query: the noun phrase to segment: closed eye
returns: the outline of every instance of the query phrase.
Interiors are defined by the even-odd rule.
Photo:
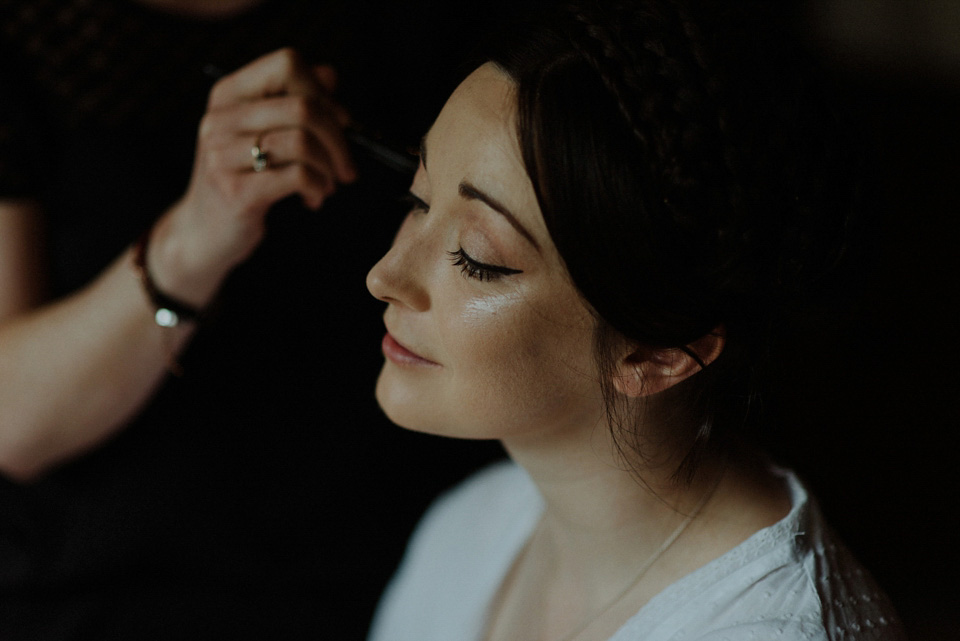
[[[453,265],[461,268],[461,272],[465,277],[476,279],[482,282],[488,282],[498,280],[505,276],[513,275],[522,273],[522,270],[513,269],[508,267],[488,264],[479,262],[472,258],[460,247],[457,251],[447,252],[451,259]]]

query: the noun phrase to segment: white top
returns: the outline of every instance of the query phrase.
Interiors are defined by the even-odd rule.
[[[732,550],[669,586],[645,605],[612,636],[609,641],[902,641],[906,639],[890,603],[873,581],[827,527],[815,503],[792,471],[773,469],[789,485],[793,509],[780,522],[759,531]],[[415,530],[402,564],[379,605],[368,641],[479,641],[484,633],[488,608],[508,570],[535,527],[544,505],[534,483],[518,465],[504,461],[480,472],[437,500]]]

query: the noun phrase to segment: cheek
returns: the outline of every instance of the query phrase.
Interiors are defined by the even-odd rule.
[[[533,305],[526,300],[520,291],[468,298],[458,309],[455,318],[450,318],[445,324],[450,330],[447,336],[454,343],[445,345],[446,350],[455,357],[458,373],[467,375],[471,373],[495,379],[497,372],[507,375],[530,366],[544,351],[538,340],[543,336],[540,327],[542,320]]]
[[[592,352],[592,321],[582,308],[570,308],[565,314],[527,301],[517,292],[468,300],[460,315],[465,333],[457,338],[462,341],[453,377],[464,411],[469,411],[491,430],[511,430],[540,427],[543,423],[582,419],[584,414],[596,411],[599,391]]]
[[[480,329],[497,322],[507,315],[522,302],[522,295],[518,292],[507,293],[469,299],[465,304],[459,318],[465,327]]]
[[[527,433],[587,425],[592,427],[603,413],[592,348],[593,321],[578,302],[555,294],[531,300],[518,290],[480,296],[465,292],[460,281],[451,281],[452,288],[433,298],[450,304],[443,308],[433,307],[429,322],[423,326],[443,368],[411,371],[386,362],[377,385],[377,400],[390,419],[406,428],[457,437],[488,439],[503,439]]]

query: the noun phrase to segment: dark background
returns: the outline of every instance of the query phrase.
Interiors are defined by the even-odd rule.
[[[958,260],[960,177],[958,112],[960,97],[960,7],[954,3],[884,0],[849,2],[825,1],[804,4],[806,41],[834,73],[841,103],[865,142],[864,246],[848,272],[849,291],[838,311],[823,311],[795,323],[778,349],[779,419],[768,439],[777,456],[798,468],[812,485],[830,521],[890,593],[914,639],[955,639],[960,631],[960,593],[956,581],[960,563],[954,531],[960,502],[960,479],[956,457],[958,419],[957,394]]]

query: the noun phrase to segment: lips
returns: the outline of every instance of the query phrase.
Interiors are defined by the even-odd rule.
[[[412,351],[397,341],[388,330],[382,341],[382,350],[386,358],[395,363],[401,365],[438,367],[439,364],[429,360]]]

